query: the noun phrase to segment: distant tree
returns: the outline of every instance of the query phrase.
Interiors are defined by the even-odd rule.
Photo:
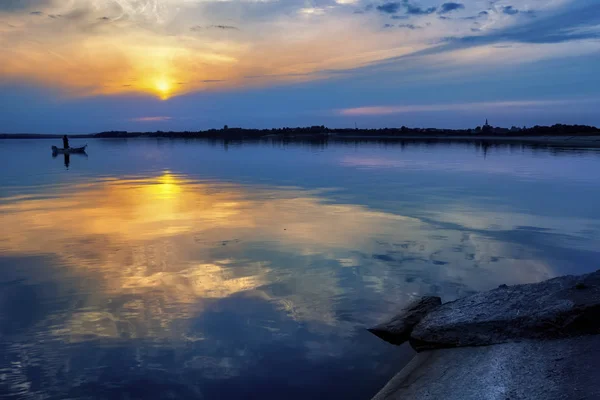
[[[228,125],[224,125],[224,129],[223,127],[224,130],[228,130]]]

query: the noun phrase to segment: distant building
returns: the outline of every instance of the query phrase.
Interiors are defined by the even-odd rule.
[[[487,118],[486,117],[485,125],[481,128],[482,133],[488,133],[492,132],[493,128],[492,127],[489,123]]]

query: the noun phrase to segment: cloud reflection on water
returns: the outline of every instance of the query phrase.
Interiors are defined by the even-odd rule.
[[[290,188],[256,187],[191,180],[183,176],[167,173],[152,179],[107,179],[94,183],[64,187],[40,197],[5,198],[0,206],[4,224],[12,229],[0,232],[0,252],[12,256],[51,255],[59,260],[61,273],[77,279],[80,292],[86,294],[71,311],[64,326],[53,326],[53,333],[69,341],[85,340],[95,337],[133,338],[150,337],[192,341],[203,339],[189,332],[189,320],[196,317],[217,300],[240,294],[267,301],[296,321],[317,331],[351,335],[351,328],[371,322],[416,295],[435,293],[452,298],[462,293],[485,288],[497,281],[513,283],[535,281],[552,275],[550,268],[541,261],[527,258],[527,250],[516,257],[507,244],[476,234],[438,227],[422,220],[372,210],[358,205],[329,203],[319,193]],[[379,312],[350,308],[354,301],[384,304]],[[52,280],[56,271],[49,270],[28,280]]]

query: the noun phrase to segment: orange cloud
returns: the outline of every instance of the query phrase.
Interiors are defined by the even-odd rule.
[[[172,119],[171,117],[161,116],[156,116],[154,117],[143,117],[135,118],[131,119],[131,121],[136,122],[164,122],[168,121]]]
[[[164,99],[189,92],[223,90],[241,87],[255,87],[281,82],[295,82],[326,78],[329,70],[354,68],[412,51],[416,46],[403,44],[402,38],[388,35],[372,29],[355,15],[346,12],[334,20],[320,14],[276,15],[273,20],[230,25],[208,22],[212,17],[203,13],[202,2],[195,3],[194,8],[184,0],[172,0],[167,3],[152,3],[152,7],[136,7],[137,2],[121,1],[121,7],[114,10],[86,0],[80,0],[81,9],[55,2],[44,11],[44,15],[17,14],[6,16],[9,24],[0,28],[0,79],[23,80],[57,88],[72,96],[107,94],[147,93]]]
[[[24,81],[55,88],[70,96],[129,94],[148,94],[164,99],[191,92],[223,90],[331,78],[334,70],[351,70],[388,60],[395,60],[384,68],[399,70],[407,66],[398,57],[429,48],[449,36],[459,37],[473,34],[465,20],[442,20],[432,15],[419,16],[421,25],[428,26],[416,35],[408,29],[392,31],[381,27],[390,19],[375,12],[353,13],[361,8],[360,1],[340,0],[327,7],[310,7],[299,1],[293,7],[278,3],[278,7],[268,7],[269,15],[255,12],[267,2],[255,0],[234,0],[225,2],[202,0],[117,0],[109,2],[90,0],[47,0],[37,3],[40,8],[19,7],[11,12],[3,12],[0,30],[0,80]],[[493,65],[527,61],[534,54],[536,60],[568,54],[590,53],[598,50],[597,42],[580,43],[576,46],[566,43],[509,47],[500,50],[489,45],[419,58],[425,65],[440,65],[439,70],[452,66],[464,73],[465,66],[484,64]],[[493,30],[510,26],[517,18],[491,11],[482,30]]]

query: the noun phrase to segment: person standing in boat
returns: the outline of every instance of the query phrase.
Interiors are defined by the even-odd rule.
[[[64,135],[62,139],[63,141],[63,147],[64,149],[68,149],[69,147],[69,141],[67,135]]]

